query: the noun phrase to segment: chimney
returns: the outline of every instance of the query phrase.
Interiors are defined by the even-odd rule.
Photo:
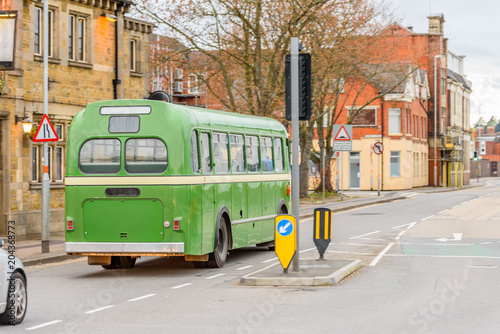
[[[428,17],[429,23],[429,33],[432,34],[443,34],[443,25],[445,21],[444,19],[444,15],[442,14],[436,14]]]

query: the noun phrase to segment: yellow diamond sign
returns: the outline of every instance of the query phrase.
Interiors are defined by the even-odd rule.
[[[283,268],[286,270],[289,267],[290,263],[294,256],[296,251],[296,220],[294,216],[288,215],[278,215],[275,219],[275,251]]]

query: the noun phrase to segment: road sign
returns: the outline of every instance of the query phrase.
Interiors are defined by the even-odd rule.
[[[335,134],[334,139],[333,147],[334,151],[352,151],[352,125],[345,125],[340,124],[336,125],[333,125],[333,134]]]
[[[332,213],[330,209],[324,208],[319,208],[314,210],[314,222],[313,239],[316,246],[320,255],[320,259],[323,259],[323,256],[331,240]]]
[[[373,146],[373,152],[378,155],[382,154],[383,150],[383,144],[380,142],[376,142]]]
[[[59,138],[46,114],[44,114],[36,133],[33,139],[34,142],[40,142],[57,141],[60,139]]]
[[[288,215],[278,215],[275,219],[275,251],[284,270],[287,270],[296,252],[296,220],[294,216]]]

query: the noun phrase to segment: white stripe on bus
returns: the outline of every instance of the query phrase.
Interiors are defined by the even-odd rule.
[[[103,185],[107,186],[120,185],[182,185],[205,184],[228,183],[253,182],[274,181],[291,181],[291,174],[250,174],[236,175],[232,175],[218,175],[196,176],[157,176],[153,177],[149,176],[134,177],[124,176],[104,176],[100,177],[90,176],[66,177],[65,181],[65,185],[69,186],[90,185]]]

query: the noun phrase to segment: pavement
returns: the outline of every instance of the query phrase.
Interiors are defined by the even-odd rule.
[[[445,187],[441,188],[425,187],[399,191],[381,191],[379,197],[377,191],[344,191],[343,201],[337,200],[327,200],[326,203],[306,203],[300,205],[300,215],[299,219],[306,219],[312,217],[314,209],[320,207],[328,208],[335,212],[344,211],[366,206],[410,198],[417,193],[425,193],[454,191],[483,186],[486,181],[494,178],[481,178],[478,183],[476,179],[471,180],[471,184],[460,188]],[[16,256],[23,262],[24,266],[30,266],[67,260],[76,258],[76,256],[66,254],[64,250],[64,236],[51,236],[48,253],[41,253],[41,240],[30,240],[16,241]],[[349,264],[335,263],[334,259],[326,258],[327,264],[330,268],[323,266],[317,267],[314,263],[304,264],[311,268],[308,272],[310,277],[316,277],[316,282],[325,282],[328,280],[333,284],[337,283],[340,279],[339,273],[345,273],[344,277],[351,273],[349,268],[355,267],[359,264]],[[267,272],[272,273],[278,269],[282,272],[282,267],[273,268],[271,265],[267,271],[259,272],[254,276],[266,277]],[[314,279],[302,279],[297,281],[307,282],[314,281]],[[247,276],[246,281],[249,285],[259,285],[254,283],[250,284],[250,280]],[[329,277],[331,275],[333,279],[324,279],[319,277]],[[331,273],[325,275],[325,269]]]

